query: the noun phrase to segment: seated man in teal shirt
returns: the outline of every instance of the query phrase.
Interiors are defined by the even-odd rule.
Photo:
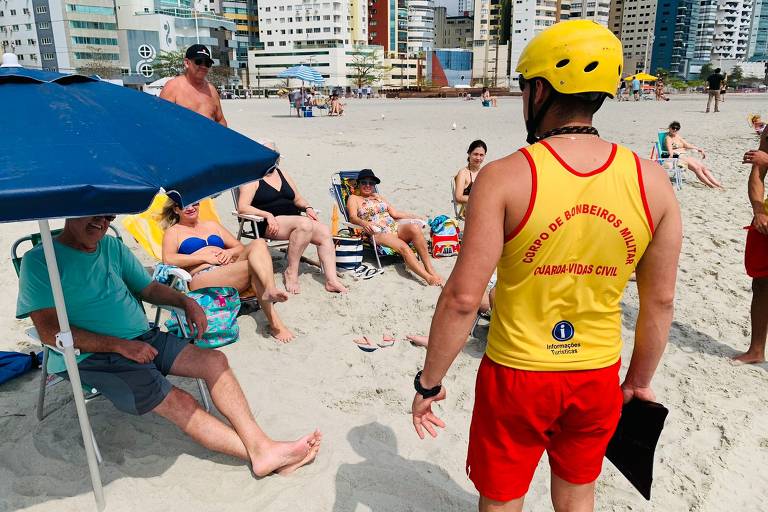
[[[190,324],[200,338],[207,327],[205,314],[196,302],[168,287],[152,281],[139,262],[121,242],[105,234],[114,216],[95,216],[66,220],[64,231],[53,241],[75,346],[80,352],[78,367],[83,381],[95,387],[120,410],[139,415],[152,411],[168,419],[205,447],[243,459],[250,463],[255,475],[264,476],[273,473],[286,474],[313,460],[319,450],[321,434],[317,431],[292,442],[274,441],[265,434],[256,423],[240,386],[228,364],[226,356],[221,351],[201,349],[183,339],[150,327],[137,296],[149,303],[175,306],[184,310]],[[42,247],[36,247],[23,256],[16,318],[31,317],[43,343],[54,345],[59,327]],[[205,411],[192,396],[171,384],[166,378],[168,374],[205,379],[217,409],[230,421],[231,427]],[[49,367],[52,372],[65,371],[62,358],[56,354]]]

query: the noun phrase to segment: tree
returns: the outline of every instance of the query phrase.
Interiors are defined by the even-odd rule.
[[[734,87],[740,83],[744,78],[742,68],[739,66],[735,66],[728,75],[728,79],[729,85]]]
[[[664,68],[660,67],[657,67],[655,71],[655,75],[661,78],[666,82],[668,77],[669,77],[669,71]]]
[[[106,54],[102,52],[102,49],[91,46],[87,47],[92,59],[76,69],[78,73],[86,76],[97,75],[103,79],[112,79],[121,76],[121,69],[112,58],[112,54]]]
[[[178,50],[176,51],[163,51],[158,54],[152,64],[155,73],[160,77],[174,77],[183,74],[185,70],[184,65],[185,50]]]
[[[713,68],[711,64],[708,63],[703,65],[699,74],[699,78],[703,80],[704,80],[713,72]]]
[[[380,63],[375,51],[369,51],[356,46],[351,62],[347,66],[353,69],[351,76],[358,89],[368,85],[372,85],[381,81],[387,68]]]
[[[210,70],[207,76],[207,80],[213,85],[217,87],[224,87],[228,86],[230,81],[232,77],[232,70],[227,66],[213,66]]]

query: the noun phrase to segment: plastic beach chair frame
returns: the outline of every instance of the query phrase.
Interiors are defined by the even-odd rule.
[[[58,384],[59,380],[49,383],[49,375],[47,366],[49,359],[50,352],[53,351],[63,355],[63,351],[55,346],[43,343],[35,327],[25,329],[25,334],[36,344],[41,345],[43,352],[43,360],[41,366],[41,371],[36,413],[39,422],[49,415],[45,412],[45,396],[48,388]],[[32,249],[41,243],[41,237],[38,232],[21,238],[15,241],[11,249],[11,260],[18,278],[20,272],[22,256],[20,252],[20,247],[29,241]],[[154,323],[149,324],[153,327],[159,325],[160,311],[165,310],[175,317],[182,331],[183,336],[188,337],[184,312],[177,308],[169,306],[157,306],[157,312]],[[210,402],[205,381],[201,379],[196,379],[201,398],[206,411],[210,412]],[[98,389],[83,382],[83,392],[86,405],[101,394]],[[91,428],[91,439],[98,463],[102,464],[103,460],[95,437]],[[173,269],[179,279],[183,279],[190,275],[182,269]],[[117,239],[122,242],[122,238],[114,226],[110,225],[109,228]],[[52,231],[52,236],[58,235],[62,230],[61,229]],[[75,355],[79,357],[80,351],[75,348]],[[143,305],[138,297],[135,297],[139,302]]]
[[[356,180],[360,170],[354,170],[350,171],[340,171],[333,174],[331,180],[329,191],[331,195],[335,200],[339,210],[342,214],[345,220],[339,223],[356,231],[363,231],[362,226],[351,223],[343,191],[345,180]],[[401,257],[396,252],[389,250],[395,254],[387,253],[385,248],[377,243],[374,237],[361,237],[363,242],[364,248],[370,249],[374,254],[378,268],[382,269],[380,256],[389,257]],[[379,191],[378,186],[375,186],[374,190],[378,195]],[[404,219],[398,222],[403,222],[407,223],[412,220]]]
[[[664,129],[659,129],[657,135],[657,140],[653,143],[651,151],[651,159],[655,161],[660,165],[666,169],[666,165],[671,165],[676,190],[682,190],[682,166],[679,162],[679,158],[670,156],[666,157],[661,156],[666,153],[665,144],[667,131]]]

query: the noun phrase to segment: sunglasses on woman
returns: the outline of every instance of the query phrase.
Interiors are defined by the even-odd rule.
[[[372,180],[363,180],[359,182],[361,186],[375,186],[376,184],[376,182]]]

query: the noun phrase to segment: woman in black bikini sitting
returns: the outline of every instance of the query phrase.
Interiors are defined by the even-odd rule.
[[[174,199],[170,197],[161,214],[161,221],[166,230],[163,239],[162,255],[163,263],[186,269],[192,276],[190,291],[207,287],[234,287],[241,293],[252,287],[258,295],[260,305],[269,323],[272,336],[282,342],[289,342],[295,336],[282,322],[274,308],[273,302],[285,302],[289,295],[275,286],[271,256],[264,240],[256,240],[247,246],[243,246],[228,230],[215,221],[200,221],[198,215],[198,202],[183,208],[178,204],[179,198]]]
[[[310,243],[316,245],[319,259],[325,271],[325,289],[330,292],[343,293],[347,291],[336,275],[335,249],[329,228],[320,222],[313,207],[300,194],[293,180],[278,167],[261,179],[241,186],[238,205],[238,213],[256,215],[265,218],[265,222],[256,223],[260,236],[275,240],[289,240],[287,268],[284,273],[284,283],[287,291],[296,294],[300,291],[298,276],[300,258]],[[268,141],[261,141],[262,144],[276,151],[275,144]],[[306,217],[300,214],[305,211]]]
[[[487,145],[481,140],[475,140],[470,145],[467,151],[467,164],[464,168],[460,169],[455,177],[454,199],[460,206],[459,217],[464,218],[471,188],[479,172],[487,152]]]

